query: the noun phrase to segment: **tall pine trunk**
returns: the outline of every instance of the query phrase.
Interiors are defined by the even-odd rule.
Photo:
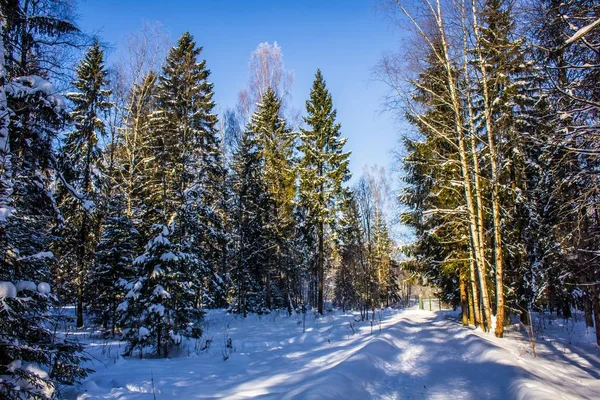
[[[323,315],[324,289],[324,229],[323,222],[319,222],[318,229],[318,266],[317,264],[318,272],[318,313]]]
[[[592,287],[592,311],[594,316],[595,328],[597,343],[600,347],[600,298],[598,293],[598,289],[595,283]]]
[[[83,209],[81,225],[79,235],[79,254],[77,277],[77,297],[76,314],[77,318],[76,325],[79,329],[84,325],[83,316],[84,276],[87,265],[87,254],[86,247],[88,236],[88,219],[87,210]],[[91,165],[90,152],[88,152],[84,181],[84,185],[85,195],[89,194],[90,178],[90,169],[89,165]]]
[[[483,327],[478,289],[476,275],[476,270],[474,260],[472,257],[469,264],[470,283],[471,289],[470,293],[472,293],[470,297],[473,310],[472,318],[471,319],[475,328],[481,325]]]
[[[460,279],[460,290],[461,312],[461,320],[463,326],[468,326],[469,322],[468,317],[468,305],[466,285],[466,277],[463,271],[461,271],[459,281]]]
[[[592,310],[592,297],[594,297],[590,295],[590,290],[586,289],[583,290],[583,295],[582,299],[584,310],[584,314],[586,325],[586,327],[592,327],[594,326],[594,322]]]

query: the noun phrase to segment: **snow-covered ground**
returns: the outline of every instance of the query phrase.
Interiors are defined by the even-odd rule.
[[[123,343],[88,339],[95,373],[79,386],[63,393],[67,399],[211,399],[215,398],[312,399],[512,399],[600,398],[600,353],[582,324],[557,320],[546,322],[543,336],[538,337],[537,358],[532,357],[529,343],[516,328],[503,339],[462,327],[446,313],[434,313],[412,309],[403,311],[387,309],[379,314],[371,334],[371,323],[355,321],[356,315],[336,313],[320,318],[307,314],[304,334],[302,317],[276,313],[260,317],[254,315],[245,319],[215,309],[207,314],[204,339],[197,342],[190,342],[184,351],[168,359],[140,358],[121,358]],[[202,350],[207,340],[211,341],[207,349]]]

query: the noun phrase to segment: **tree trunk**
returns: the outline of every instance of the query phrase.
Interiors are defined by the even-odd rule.
[[[529,324],[529,320],[528,318],[529,314],[528,310],[529,308],[526,303],[521,302],[519,305],[520,310],[520,322],[524,324],[524,325],[528,325]]]
[[[324,231],[323,223],[319,221],[318,232],[318,289],[318,314],[323,315],[323,308],[324,282],[324,234],[323,229]]]
[[[115,337],[117,321],[116,322],[117,308],[118,306],[116,302],[113,302],[112,306],[111,325],[111,337]]]
[[[265,284],[266,288],[266,307],[270,309],[271,307],[271,288],[270,275],[269,271],[267,271]]]
[[[480,300],[478,292],[477,282],[476,277],[475,267],[473,258],[471,258],[469,265],[471,293],[470,297],[473,311],[471,319],[473,324],[476,328],[481,324],[481,317]]]
[[[502,338],[504,329],[504,300],[503,269],[502,238],[500,228],[500,214],[499,187],[500,183],[499,179],[498,164],[499,160],[495,142],[490,99],[487,71],[486,65],[481,50],[481,37],[477,20],[477,12],[474,0],[472,0],[472,11],[474,32],[477,43],[476,45],[478,58],[478,63],[481,74],[481,81],[483,88],[484,112],[486,130],[490,155],[492,198],[493,231],[494,243],[494,258],[496,289],[496,309],[497,307],[495,335]]]
[[[82,278],[83,274],[82,272],[82,268],[80,265],[80,269],[78,275],[77,299],[77,305],[76,309],[77,319],[76,324],[77,328],[83,327],[83,285]]]
[[[592,327],[594,326],[594,322],[592,310],[592,297],[589,292],[586,288],[583,292],[583,296],[582,300],[583,304],[586,327]]]
[[[159,358],[161,354],[161,350],[162,334],[161,324],[159,321],[157,324],[157,355]]]
[[[77,319],[76,324],[77,328],[81,328],[84,324],[83,319],[83,278],[86,260],[86,253],[85,249],[87,232],[86,234],[87,219],[85,213],[85,209],[82,224],[80,231],[79,255],[77,277],[77,298],[76,315]]]
[[[595,324],[595,328],[597,343],[600,347],[600,302],[599,304],[600,299],[598,294],[598,290],[597,285],[592,285],[592,310],[594,317]]]
[[[469,230],[471,241],[471,245],[474,251],[475,261],[478,271],[484,313],[486,321],[491,321],[491,311],[488,288],[486,279],[485,256],[482,240],[479,239],[477,216],[473,198],[471,176],[471,169],[469,168],[468,155],[464,136],[463,111],[457,91],[457,84],[455,80],[453,62],[452,62],[443,21],[440,1],[437,0],[435,19],[442,43],[442,50],[439,56],[439,60],[444,63],[444,67],[450,96],[450,100],[454,116],[454,127],[459,155],[463,184],[465,198],[469,223]]]
[[[462,325],[467,327],[469,322],[468,319],[468,306],[466,286],[466,278],[463,272],[461,270],[460,277],[460,292]]]
[[[485,259],[485,253],[484,249],[485,243],[482,193],[480,182],[481,177],[477,147],[476,133],[477,135],[475,116],[471,94],[471,86],[469,77],[468,42],[466,14],[463,7],[462,23],[463,33],[463,66],[465,79],[466,95],[468,115],[468,123],[470,138],[470,149],[473,166],[473,173],[475,206],[477,213],[475,220],[477,230],[476,233],[480,245],[479,249],[473,247],[472,252],[473,257],[470,265],[471,291],[473,295],[473,306],[475,313],[473,317],[476,328],[480,323],[484,331],[487,324],[489,330],[490,318],[490,313],[486,312],[486,322],[482,318],[475,276],[475,267],[474,262],[477,258],[474,252],[478,252],[482,265],[483,276],[486,276]],[[489,300],[487,300],[488,309],[489,307]],[[484,300],[484,307],[487,302]],[[488,286],[483,282],[484,286]]]
[[[475,309],[473,299],[473,295],[470,289],[470,287],[467,287],[468,301],[468,308],[469,306],[468,315],[468,321],[469,325],[476,326],[475,323]]]
[[[503,337],[505,319],[504,300],[503,269],[502,238],[500,231],[500,211],[498,187],[499,183],[496,181],[493,186],[493,199],[492,203],[494,226],[494,234],[495,250],[494,248],[495,262],[496,294],[497,303],[495,335],[500,338]]]

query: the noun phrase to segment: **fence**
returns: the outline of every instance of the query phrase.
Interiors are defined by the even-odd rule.
[[[437,298],[423,298],[419,296],[419,309],[433,311],[441,311],[443,306],[441,299]]]

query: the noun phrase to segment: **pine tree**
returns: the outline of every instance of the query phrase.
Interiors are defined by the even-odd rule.
[[[16,284],[6,281],[0,282],[0,331],[2,335],[2,344],[0,352],[0,374],[4,377],[0,383],[0,397],[9,399],[14,398],[50,399],[57,395],[56,389],[59,385],[72,384],[88,375],[92,371],[77,364],[88,359],[77,354],[83,350],[81,343],[72,340],[57,337],[55,331],[65,322],[63,318],[52,314],[52,307],[58,306],[58,299],[50,291],[49,283],[23,280],[16,280]],[[40,261],[39,266],[44,267],[44,262]],[[0,279],[7,279],[4,274]]]
[[[153,164],[153,149],[151,115],[156,105],[155,93],[157,77],[155,73],[151,71],[138,83],[134,84],[128,98],[128,106],[123,119],[121,143],[115,150],[117,169],[115,178],[118,184],[122,186],[125,195],[127,216],[137,221],[145,220],[151,216],[150,210],[146,208],[145,200],[150,198],[150,190],[146,184],[150,180]],[[144,226],[138,226],[142,231]]]
[[[1,167],[0,182],[0,212],[1,210],[0,222],[2,231],[4,231],[4,224],[6,220],[14,210],[12,206],[12,194],[13,190],[11,156],[10,151],[9,131],[10,117],[7,98],[7,71],[5,65],[5,50],[4,46],[5,26],[6,23],[4,17],[0,17],[0,117],[0,163]]]
[[[87,273],[92,268],[95,245],[98,239],[98,224],[100,217],[97,206],[101,199],[101,182],[105,179],[101,159],[102,152],[99,141],[107,133],[103,118],[111,106],[109,99],[110,92],[107,88],[107,72],[104,66],[104,52],[97,42],[88,49],[78,67],[77,76],[74,86],[78,91],[67,95],[74,105],[71,113],[74,129],[67,134],[63,148],[64,175],[72,188],[80,195],[76,200],[68,192],[68,187],[64,191],[64,198],[60,205],[67,220],[67,229],[64,246],[66,251],[70,251],[72,246],[73,253],[63,258],[64,265],[71,263],[75,264],[75,280],[77,304],[77,327],[83,326],[83,304]]]
[[[318,70],[311,91],[310,98],[306,103],[307,115],[304,119],[308,129],[301,129],[301,138],[300,150],[303,156],[299,164],[300,178],[300,187],[299,194],[301,206],[308,210],[309,224],[315,232],[318,247],[316,271],[318,278],[318,312],[323,314],[323,295],[325,255],[325,239],[327,226],[332,223],[337,210],[336,203],[341,199],[342,191],[342,183],[349,179],[348,165],[349,161],[349,153],[342,152],[346,139],[340,138],[340,131],[341,125],[335,122],[337,112],[333,107],[332,98],[327,88],[320,70]]]

